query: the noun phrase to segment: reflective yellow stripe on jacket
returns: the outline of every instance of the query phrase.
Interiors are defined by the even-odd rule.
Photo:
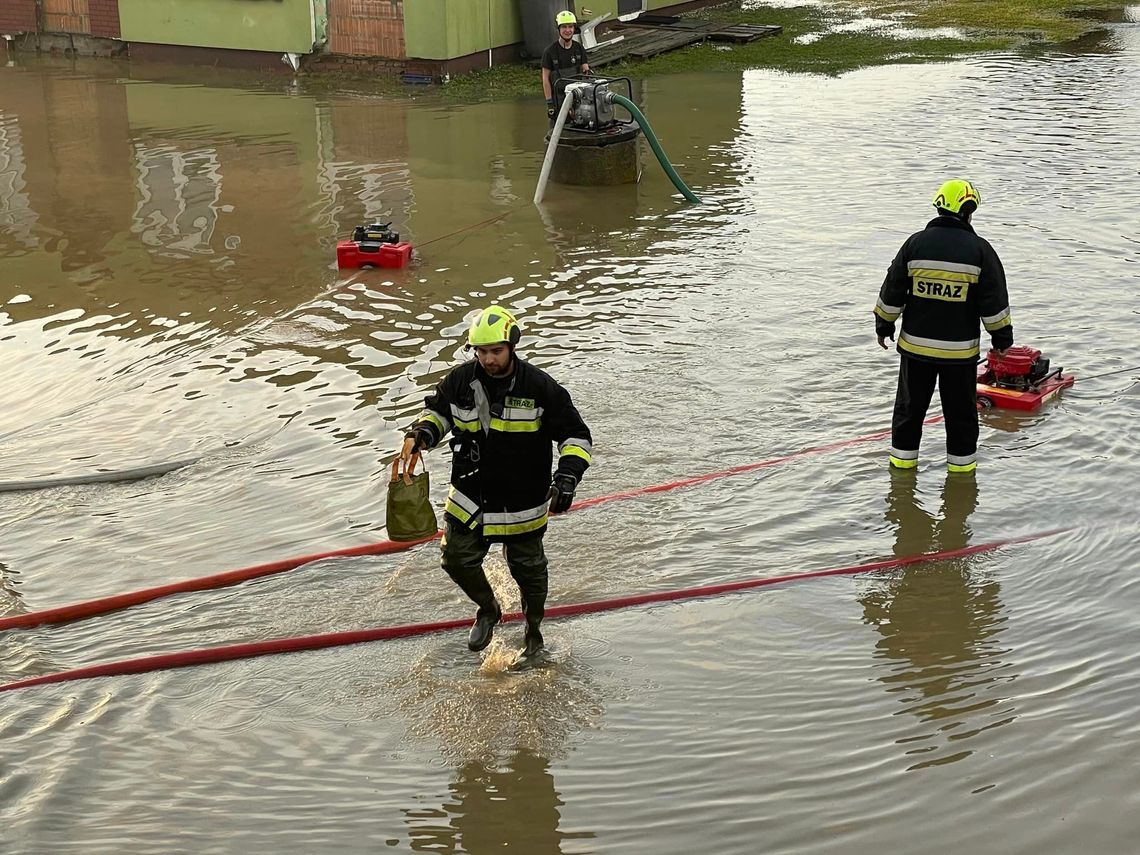
[[[473,408],[463,409],[454,404],[450,404],[450,408],[455,431],[478,432],[481,428],[477,409]]]
[[[538,432],[541,428],[543,407],[528,408],[520,407],[506,407],[500,417],[491,418],[491,429],[509,433],[528,432]]]
[[[903,311],[903,306],[897,306],[886,304],[880,297],[876,302],[874,313],[884,320],[892,323],[896,321]]]
[[[914,279],[920,278],[937,279],[947,282],[978,283],[982,269],[977,265],[931,260],[910,260],[908,264],[908,274]]]
[[[581,438],[570,438],[559,444],[559,457],[567,455],[579,457],[585,460],[588,464],[592,462],[592,445],[588,440]]]
[[[921,337],[909,334],[904,330],[899,334],[898,345],[899,349],[917,355],[938,358],[958,360],[976,359],[979,353],[979,338],[961,341],[951,341]]]
[[[521,534],[536,530],[546,525],[548,521],[548,502],[530,509],[516,512],[495,513],[487,512],[483,514],[483,531],[484,537],[508,536]]]
[[[475,528],[479,521],[479,508],[478,503],[468,497],[452,485],[449,490],[447,499],[445,503],[445,512],[450,514],[460,521],[469,528]]]
[[[511,433],[540,431],[542,423],[542,408],[523,408],[509,407],[504,410],[502,415],[490,418],[490,430]],[[478,432],[482,429],[477,408],[464,409],[452,404],[451,409],[456,431]]]
[[[439,433],[440,437],[444,436],[451,428],[451,422],[442,414],[430,409],[425,409],[419,416],[419,421],[426,421],[435,426]]]
[[[1010,325],[1012,321],[1010,309],[1007,307],[994,315],[981,317],[983,324],[987,332],[993,332]]]

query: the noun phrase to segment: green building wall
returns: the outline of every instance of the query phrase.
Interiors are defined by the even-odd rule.
[[[311,52],[316,39],[313,0],[119,0],[121,39],[132,42],[306,54]],[[423,0],[411,0],[410,6]]]
[[[404,17],[406,53],[409,57],[440,60],[450,59],[486,50],[491,47],[513,44],[523,40],[519,3],[528,0],[404,0]]]

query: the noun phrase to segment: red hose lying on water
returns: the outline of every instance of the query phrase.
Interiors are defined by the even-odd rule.
[[[462,619],[247,643],[146,657],[85,667],[21,680],[0,686],[0,692],[46,684],[99,677],[134,674],[283,653],[410,637],[468,627],[471,619]],[[851,575],[883,569],[903,567],[926,561],[958,558],[996,550],[1005,546],[1030,542],[1065,532],[1070,529],[1055,529],[958,549],[885,560],[853,566],[609,599],[547,608],[546,618],[564,617],[613,610],[657,602],[675,601],[712,596],[790,582],[830,576]],[[519,611],[504,616],[503,622],[520,621],[523,616]]]
[[[141,604],[175,594],[219,588],[283,572],[326,558],[383,554],[406,550],[439,537],[439,533],[431,537],[409,542],[388,541],[292,558],[245,568],[50,609],[7,616],[0,619],[0,631],[79,620]],[[800,450],[784,456],[672,482],[579,501],[572,507],[571,511],[658,492],[664,492],[729,476],[751,472],[810,455],[824,453],[890,436],[890,430]],[[927,420],[927,424],[939,421],[939,416]]]
[[[297,557],[121,594],[46,610],[8,616],[0,619],[0,630],[60,623],[92,617],[176,594],[225,587],[252,579],[287,571],[303,565],[328,558],[391,553],[404,550],[439,537],[439,533],[422,540],[405,542],[389,541]]]

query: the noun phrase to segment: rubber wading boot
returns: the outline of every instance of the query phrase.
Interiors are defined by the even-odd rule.
[[[495,626],[501,619],[502,611],[497,601],[493,601],[491,607],[480,607],[470,631],[468,646],[471,651],[480,651],[487,647],[492,640]]]
[[[524,647],[520,653],[520,658],[531,658],[543,652],[544,648],[544,641],[541,633],[537,625],[533,625],[528,624],[524,638]]]

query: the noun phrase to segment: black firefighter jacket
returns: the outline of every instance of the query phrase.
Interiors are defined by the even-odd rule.
[[[906,357],[946,364],[956,364],[976,360],[980,352],[979,319],[989,333],[994,348],[1003,349],[1013,345],[1013,332],[1005,276],[1001,262],[991,245],[975,233],[970,224],[956,217],[940,215],[906,240],[890,265],[875,307],[877,336],[893,336],[895,328],[894,322],[902,315],[902,327],[897,342],[897,350]]]
[[[425,408],[411,429],[430,433],[429,448],[436,446],[450,430],[454,433],[450,443],[453,453],[451,483],[444,512],[461,526],[480,531],[487,540],[502,541],[543,532],[548,520],[547,494],[551,484],[552,443],[559,444],[558,474],[570,475],[577,485],[591,461],[592,436],[565,389],[542,370],[516,357],[514,374],[504,380],[491,379],[474,359],[450,371],[425,400]]]

